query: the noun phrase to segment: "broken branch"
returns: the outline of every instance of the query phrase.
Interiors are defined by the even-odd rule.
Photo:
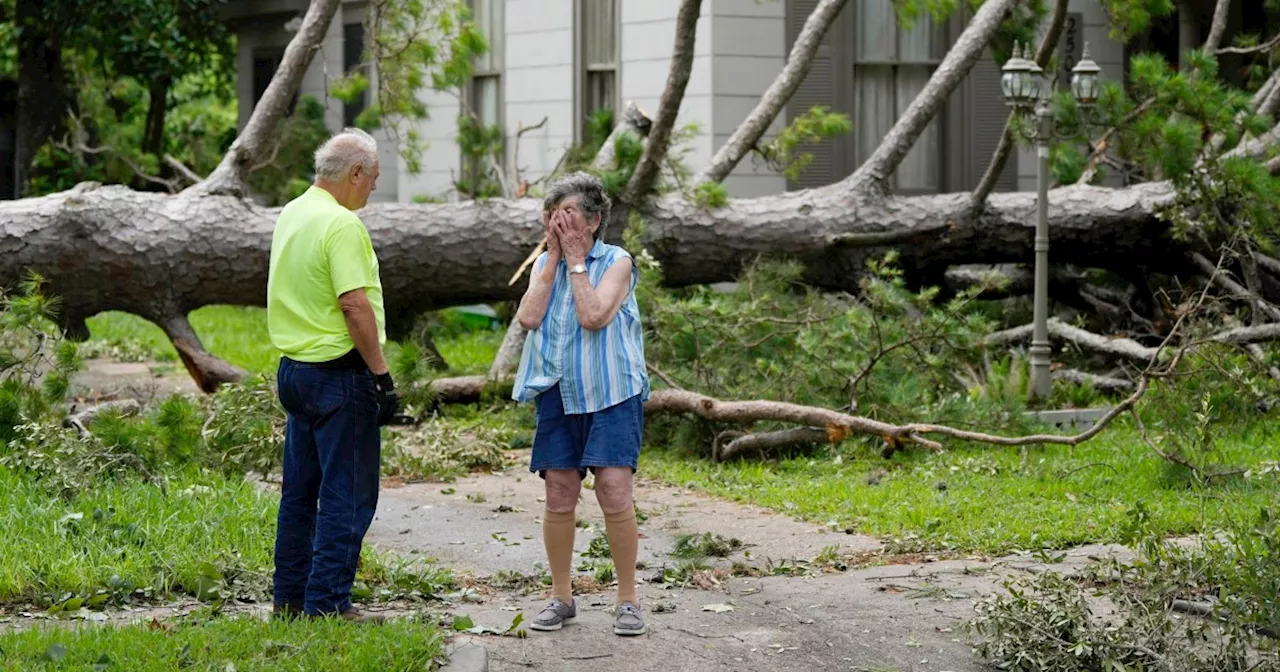
[[[745,454],[754,452],[763,455],[781,448],[807,444],[830,443],[831,436],[825,429],[810,427],[799,427],[783,430],[742,435],[713,451],[712,459],[716,462],[728,460]]]
[[[1233,281],[1204,256],[1194,252],[1191,256],[1193,262],[1204,272],[1210,276],[1211,282],[1233,294],[1235,298],[1248,300],[1253,306],[1255,310],[1264,314],[1273,321],[1280,321],[1280,310],[1271,305],[1243,286]]]

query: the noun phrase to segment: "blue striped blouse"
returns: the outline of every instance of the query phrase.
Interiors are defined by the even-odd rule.
[[[527,333],[513,390],[513,400],[527,402],[559,383],[566,414],[594,413],[639,395],[648,400],[650,384],[644,358],[642,327],[635,292],[639,271],[633,266],[629,293],[612,321],[602,329],[594,331],[584,329],[578,320],[566,263],[562,259],[556,271],[546,315],[540,327]],[[585,263],[591,284],[597,287],[606,271],[617,260],[631,255],[623,249],[597,240],[588,254]],[[548,256],[544,252],[535,263],[533,273],[541,272]]]

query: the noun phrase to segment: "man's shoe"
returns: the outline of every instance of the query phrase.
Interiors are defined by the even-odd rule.
[[[311,618],[335,618],[349,622],[381,624],[387,622],[387,617],[381,614],[367,613],[360,610],[356,606],[351,606],[346,611],[339,613],[334,613],[311,616]]]
[[[631,636],[645,634],[646,626],[639,606],[631,602],[624,602],[617,607],[613,633],[623,636]]]
[[[272,618],[287,621],[293,621],[305,614],[302,604],[284,603],[273,603]]]
[[[543,631],[552,631],[561,629],[564,624],[572,622],[576,619],[576,599],[571,600],[571,604],[567,604],[558,598],[553,598],[549,604],[528,624],[531,629]]]

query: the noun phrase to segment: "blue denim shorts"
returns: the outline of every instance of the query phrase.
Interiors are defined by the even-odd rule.
[[[559,384],[535,397],[536,419],[536,430],[533,444],[530,470],[544,477],[547,470],[578,470],[584,478],[588,469],[603,467],[630,467],[634,473],[637,469],[643,430],[643,403],[640,395],[593,413],[567,415],[564,410]]]

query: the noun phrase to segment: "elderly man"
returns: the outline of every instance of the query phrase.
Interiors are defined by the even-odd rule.
[[[365,534],[372,520],[378,499],[380,460],[380,429],[397,411],[398,401],[381,346],[385,343],[384,312],[378,262],[365,226],[354,212],[366,206],[380,172],[376,141],[363,131],[348,128],[325,142],[315,153],[315,183],[302,195],[284,206],[276,222],[272,243],[267,294],[268,326],[272,343],[283,354],[278,371],[279,399],[287,413],[282,489],[275,550],[274,615],[336,616],[351,621],[382,620],[353,608],[350,595]]]
[[[634,294],[639,275],[630,255],[624,249],[602,242],[603,226],[609,216],[610,202],[598,178],[578,172],[552,184],[545,199],[543,215],[548,251],[538,258],[516,318],[528,330],[513,392],[515,400],[536,402],[536,426],[530,468],[545,479],[544,543],[552,576],[552,600],[529,625],[536,630],[557,630],[578,616],[570,579],[575,531],[575,509],[586,470],[595,472],[595,494],[603,514],[618,581],[614,634],[635,636],[646,632],[635,583],[638,534],[631,489],[641,447],[644,401],[650,393],[639,310]]]

